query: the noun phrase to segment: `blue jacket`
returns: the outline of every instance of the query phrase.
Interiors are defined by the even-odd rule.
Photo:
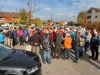
[[[13,38],[13,33],[10,31],[8,31],[7,34],[8,38],[11,39]]]
[[[72,39],[73,41],[75,37],[75,33],[73,31],[70,35]]]
[[[0,42],[4,42],[4,38],[5,38],[4,34],[0,33]]]
[[[13,32],[13,38],[17,38],[17,31],[13,31],[12,34]]]
[[[28,32],[29,31],[25,29],[24,31],[24,35],[26,35]]]

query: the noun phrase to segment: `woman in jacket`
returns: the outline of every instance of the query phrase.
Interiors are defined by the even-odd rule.
[[[66,58],[66,53],[67,55],[67,59],[69,59],[70,55],[70,50],[72,47],[72,38],[71,38],[69,33],[67,33],[66,36],[67,36],[64,41],[64,46],[63,44],[64,48],[64,61]]]

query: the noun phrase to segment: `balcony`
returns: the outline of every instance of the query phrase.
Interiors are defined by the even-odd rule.
[[[87,19],[89,23],[91,20],[91,19]]]
[[[88,13],[87,16],[91,16],[92,14],[93,13]]]

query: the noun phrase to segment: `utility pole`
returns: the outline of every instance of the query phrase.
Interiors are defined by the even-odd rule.
[[[73,28],[74,26],[74,17],[76,16],[73,16]]]
[[[85,16],[85,29],[87,26],[87,9],[90,2],[90,0],[88,0],[86,1],[86,5]]]

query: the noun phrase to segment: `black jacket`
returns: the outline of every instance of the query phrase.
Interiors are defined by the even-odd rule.
[[[78,38],[75,38],[74,42],[73,40],[73,45],[75,50],[81,50],[81,46],[79,45],[80,41],[80,40],[79,36]]]
[[[92,37],[90,41],[91,46],[94,47],[99,46],[99,38],[97,37]]]

